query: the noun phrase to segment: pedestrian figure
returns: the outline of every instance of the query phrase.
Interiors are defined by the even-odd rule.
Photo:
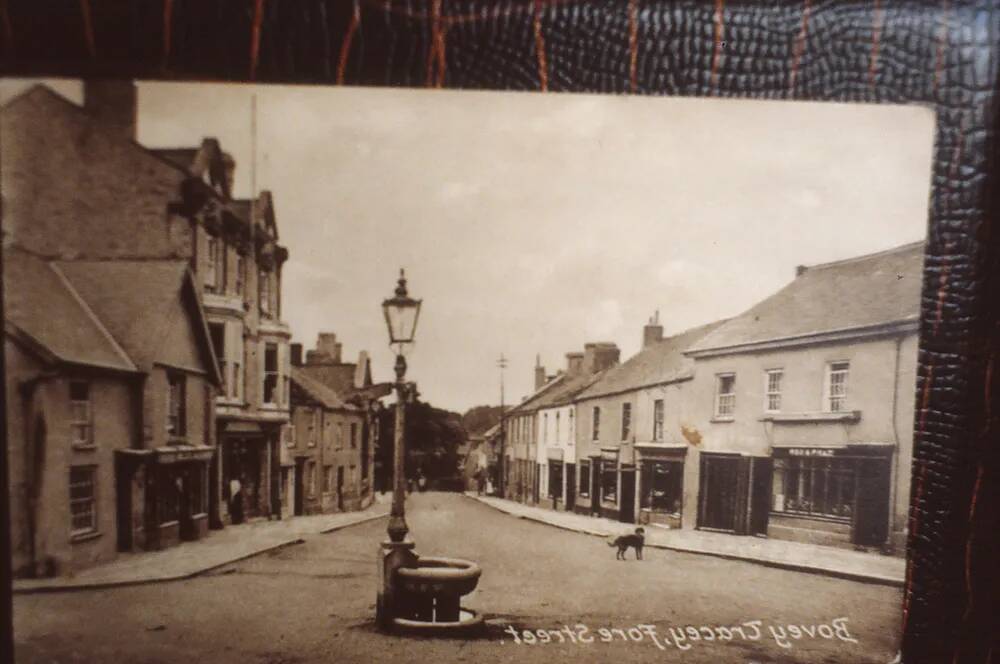
[[[482,471],[478,471],[476,479],[477,481],[477,489],[478,495],[482,496],[484,492],[486,484],[486,480],[485,475]]]
[[[425,476],[424,476],[422,471],[418,477],[418,486],[420,492],[424,492],[426,487],[426,483],[427,481]]]
[[[242,487],[239,479],[233,478],[230,482],[230,515],[233,524],[239,524],[243,522],[244,518]]]

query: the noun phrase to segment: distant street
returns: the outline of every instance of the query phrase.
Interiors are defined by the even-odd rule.
[[[894,653],[899,626],[900,590],[715,558],[647,549],[644,561],[618,561],[604,540],[514,518],[454,494],[418,494],[408,498],[408,521],[419,553],[475,559],[484,569],[478,589],[464,604],[485,613],[490,625],[484,637],[470,641],[383,636],[372,627],[376,582],[375,551],[384,534],[385,519],[306,539],[305,543],[231,565],[210,575],[181,582],[96,591],[15,596],[15,633],[18,662],[196,662],[200,663],[421,662],[591,661],[596,662],[887,662]],[[526,644],[522,630],[548,630],[549,643]],[[601,642],[601,627],[611,630],[610,642]],[[504,627],[514,624],[521,644]],[[799,627],[797,640],[787,621]]]

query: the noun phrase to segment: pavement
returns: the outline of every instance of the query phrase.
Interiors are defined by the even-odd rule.
[[[672,529],[656,526],[646,526],[645,545],[649,547],[751,562],[777,568],[817,574],[863,582],[899,587],[903,587],[905,574],[905,559],[874,552],[863,552],[813,544],[683,529]],[[510,515],[564,529],[606,538],[632,532],[632,525],[606,519],[526,505],[510,500],[468,492],[466,496]]]
[[[303,543],[305,537],[329,533],[351,526],[387,516],[389,512],[389,504],[385,497],[376,495],[376,501],[362,511],[300,516],[278,520],[260,520],[210,531],[206,538],[154,552],[122,553],[115,561],[84,570],[72,576],[35,579],[14,579],[12,592],[19,594],[96,589],[180,580],[200,575],[225,565],[283,547]]]

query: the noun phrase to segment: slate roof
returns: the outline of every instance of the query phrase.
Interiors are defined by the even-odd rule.
[[[10,324],[60,361],[127,371],[136,371],[137,367],[81,296],[55,265],[19,249],[5,248],[3,254],[3,280],[5,292],[5,322]]]
[[[178,339],[170,334],[179,329],[174,319],[185,296],[183,292],[188,275],[187,260],[114,260],[58,261],[54,263],[93,310],[114,338],[138,367],[146,371],[156,362],[160,362],[178,352]],[[211,350],[203,317],[196,323],[195,337],[199,343],[198,349],[203,369],[217,380],[216,362]]]
[[[691,352],[727,349],[755,343],[808,337],[831,332],[844,332],[895,323],[910,322],[916,323],[919,319],[923,263],[924,242],[920,241],[877,253],[809,267],[784,288],[718,328],[691,346]]]
[[[690,378],[693,374],[694,360],[683,354],[686,349],[727,322],[723,320],[693,328],[666,338],[647,347],[623,363],[605,371],[599,380],[578,395],[576,400],[582,400],[621,393],[645,387],[667,383]]]
[[[591,386],[615,367],[592,374],[566,375],[559,385],[541,395],[534,405],[535,409],[541,409],[560,406],[570,403],[583,391]]]
[[[520,403],[510,408],[506,414],[504,419],[508,419],[513,415],[534,411],[541,400],[550,390],[554,389],[562,383],[566,378],[566,374],[560,372],[557,376],[547,382],[528,396]]]
[[[338,410],[358,410],[355,406],[348,403],[335,391],[310,375],[300,367],[293,366],[291,370],[291,382],[297,386],[310,398],[327,408]]]

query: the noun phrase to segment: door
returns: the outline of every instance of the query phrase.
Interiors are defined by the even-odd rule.
[[[575,464],[567,464],[565,468],[566,472],[565,483],[566,481],[566,502],[565,500],[566,511],[573,511],[575,507],[576,487],[576,469]]]
[[[344,505],[343,495],[344,487],[344,466],[338,466],[337,471],[337,483],[336,487],[337,497],[337,505],[339,511],[344,511]]]
[[[740,484],[746,485],[740,482],[741,458],[737,455],[705,454],[701,455],[700,467],[701,475],[699,502],[699,518],[698,527],[735,532],[736,528],[737,505],[739,501]]]
[[[888,515],[890,495],[890,458],[864,458],[857,461],[857,484],[855,516],[853,538],[855,544],[866,546],[882,546],[888,537]]]
[[[132,469],[122,456],[116,456],[116,498],[117,546],[119,551],[131,551],[133,547],[132,512]]]
[[[592,465],[592,474],[590,480],[591,510],[592,514],[600,515],[600,494],[601,486],[600,481],[602,466],[602,461],[599,459],[594,459]]]
[[[752,457],[750,468],[751,477],[750,482],[751,487],[750,510],[750,535],[766,536],[771,503],[772,487],[772,459],[768,457]]]
[[[304,464],[302,459],[296,459],[294,473],[294,515],[299,516],[304,515]]]
[[[635,503],[636,481],[636,472],[635,468],[628,468],[622,467],[620,475],[620,503],[619,521],[626,523],[635,523]]]

